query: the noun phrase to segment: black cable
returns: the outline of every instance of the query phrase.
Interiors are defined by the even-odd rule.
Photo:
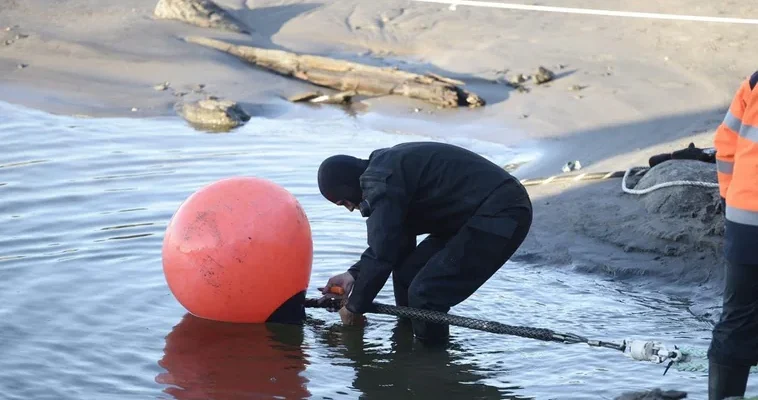
[[[369,313],[390,315],[418,320],[426,322],[446,324],[463,327],[499,334],[503,334],[545,341],[568,343],[585,343],[591,346],[609,348],[624,351],[626,346],[608,342],[592,341],[578,335],[557,333],[549,329],[520,326],[514,326],[491,321],[482,320],[454,315],[436,311],[389,305],[374,302]],[[323,308],[335,310],[340,308],[340,301],[336,299],[323,302],[313,299],[306,299],[304,307],[317,308]]]

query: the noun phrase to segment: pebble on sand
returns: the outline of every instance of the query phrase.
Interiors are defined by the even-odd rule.
[[[554,78],[554,73],[546,68],[541,66],[539,66],[537,73],[533,77],[535,83],[539,85],[552,81]]]
[[[177,104],[178,112],[182,117],[195,127],[203,130],[218,131],[227,131],[242,125],[251,118],[236,102],[228,100],[221,100],[211,96],[210,98],[193,102]]]
[[[170,86],[170,82],[166,82],[153,86],[154,90],[159,91],[163,91],[167,90]]]

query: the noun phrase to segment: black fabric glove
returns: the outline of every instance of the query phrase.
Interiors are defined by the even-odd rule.
[[[664,153],[653,156],[649,160],[649,164],[651,168],[665,161],[673,159],[688,159],[701,161],[711,163],[715,163],[715,151],[709,151],[695,147],[694,143],[690,143],[688,147],[684,149],[675,151],[671,153]]]
[[[651,168],[665,161],[671,160],[672,158],[672,154],[670,153],[662,153],[664,154],[659,154],[654,156],[649,159],[649,164]]]
[[[672,153],[672,159],[686,159],[699,160],[699,161],[715,163],[715,152],[708,152],[700,148],[695,147],[694,143],[690,143],[686,149],[676,151]]]

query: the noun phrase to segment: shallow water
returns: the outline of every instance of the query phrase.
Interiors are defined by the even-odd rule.
[[[183,399],[318,398],[507,398],[570,399],[611,398],[626,390],[661,386],[689,391],[691,399],[704,397],[706,382],[704,373],[670,371],[664,378],[662,366],[632,361],[616,351],[549,343],[453,328],[454,344],[448,351],[429,351],[414,345],[409,332],[391,317],[371,315],[366,331],[340,328],[337,315],[323,310],[309,310],[309,321],[304,327],[221,324],[193,318],[176,302],[164,282],[160,256],[163,231],[173,212],[193,191],[216,180],[235,175],[252,175],[271,179],[291,191],[305,208],[314,232],[314,266],[309,297],[318,296],[315,288],[350,265],[364,249],[365,231],[364,219],[322,200],[315,185],[315,171],[322,158],[341,151],[364,157],[373,149],[425,137],[390,135],[358,128],[351,120],[310,121],[253,119],[243,128],[227,135],[196,132],[177,119],[140,120],[130,119],[94,120],[55,116],[0,103],[0,136],[4,150],[0,156],[0,223],[4,228],[0,241],[0,391],[8,399],[171,398]],[[711,327],[688,314],[686,300],[667,298],[590,276],[574,274],[565,266],[532,266],[510,262],[474,296],[453,310],[456,314],[567,331],[599,339],[656,339],[691,347],[707,347]],[[458,140],[503,164],[523,156],[504,147]],[[377,300],[391,304],[390,282]]]

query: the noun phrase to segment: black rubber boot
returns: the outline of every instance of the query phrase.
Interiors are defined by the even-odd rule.
[[[437,347],[443,347],[449,344],[449,325],[445,324],[435,324],[414,320],[412,322],[413,332],[415,337],[426,346]]]
[[[729,397],[741,397],[745,394],[750,368],[749,366],[729,366],[717,364],[711,360],[709,363],[709,380],[708,384],[709,400],[722,400]]]

